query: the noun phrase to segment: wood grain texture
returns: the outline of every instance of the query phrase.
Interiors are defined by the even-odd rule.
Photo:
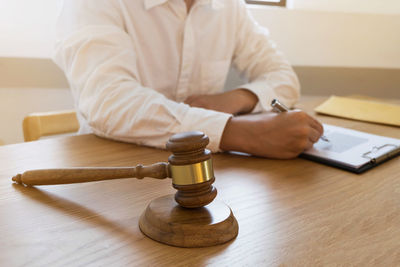
[[[236,239],[223,245],[206,248],[187,249],[168,246],[155,242],[141,233],[138,224],[140,216],[150,202],[158,197],[175,193],[170,180],[132,179],[32,188],[12,184],[11,177],[28,169],[92,166],[126,166],[166,161],[170,152],[106,140],[90,135],[60,138],[0,147],[0,266],[224,266],[398,266],[400,261],[400,157],[395,158],[361,175],[351,173],[302,159],[286,160],[272,160],[237,154],[218,154],[213,156],[213,161],[219,200],[230,206],[239,224],[239,233]],[[400,128],[378,125],[324,116],[317,116],[322,122],[377,134],[400,138]],[[327,98],[320,97],[305,97],[297,107],[310,111]]]
[[[237,236],[238,232],[238,224],[230,208],[225,204],[218,200],[214,201],[206,206],[194,209],[183,208],[176,203],[174,195],[167,195],[151,201],[141,216],[139,222],[140,228],[144,234],[153,239],[162,243],[174,246],[192,248],[206,247],[218,245],[228,242]]]
[[[38,185],[55,185],[75,183],[95,182],[96,181],[130,178],[142,179],[145,177],[160,179],[164,179],[169,177],[168,164],[161,162],[146,166],[139,164],[135,167],[91,167],[71,168],[49,169],[42,169],[25,171],[24,173],[18,174],[11,179],[20,184],[31,186]]]
[[[178,190],[175,195],[175,201],[183,207],[190,208],[197,208],[202,207],[212,202],[216,198],[217,194],[217,189],[213,185],[215,178],[213,178],[210,180],[202,183],[189,185],[177,185],[173,183],[173,187]]]

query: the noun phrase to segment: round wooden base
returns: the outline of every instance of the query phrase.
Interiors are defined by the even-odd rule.
[[[178,247],[206,247],[221,244],[229,241],[237,236],[238,232],[238,224],[231,210],[227,205],[220,201],[216,200],[204,207],[192,209],[184,208],[178,205],[174,199],[174,195],[169,195],[155,199],[151,202],[141,216],[139,226],[142,232],[149,237],[159,242]]]

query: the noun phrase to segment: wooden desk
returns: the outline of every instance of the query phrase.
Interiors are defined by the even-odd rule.
[[[237,155],[219,154],[214,156],[216,183],[219,193],[218,197],[231,207],[239,223],[239,236],[228,244],[209,248],[189,249],[172,247],[158,243],[144,236],[139,230],[138,221],[140,215],[151,200],[160,196],[174,193],[169,180],[130,179],[81,184],[27,188],[11,183],[11,176],[29,169],[74,166],[127,166],[139,163],[149,164],[158,161],[166,161],[169,152],[101,139],[92,135],[84,135],[0,147],[0,266],[100,266],[202,266],[206,265],[229,266],[319,266],[323,265],[394,266],[400,264],[400,156],[361,175],[354,174],[301,159],[289,160],[273,160]],[[400,138],[400,128],[390,127],[322,116],[318,119],[323,122],[393,137]],[[325,98],[303,98],[301,108],[311,110]]]

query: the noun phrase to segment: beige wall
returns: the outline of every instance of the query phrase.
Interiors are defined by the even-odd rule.
[[[1,36],[0,57],[24,57],[47,58],[51,57],[54,37],[55,33],[55,25],[59,9],[60,9],[62,0],[0,0],[0,32]]]
[[[18,142],[23,142],[22,123],[23,118],[29,113],[43,111],[60,110],[73,108],[73,101],[69,89],[65,88],[36,88],[32,87],[28,88],[20,88],[14,87],[12,88],[0,88],[0,126],[1,124],[0,133],[0,138],[7,144],[17,143]]]
[[[302,94],[327,96],[332,95],[337,95],[341,96],[350,95],[364,95],[379,98],[400,98],[400,69],[365,68],[326,67],[300,66],[293,66],[299,78],[302,89]],[[232,70],[228,79],[226,86],[227,90],[234,88],[244,82],[234,70]]]
[[[296,10],[276,8],[254,8],[252,12],[257,21],[262,25],[267,27],[278,46],[282,50],[293,65],[310,66],[360,67],[373,68],[400,68],[400,34],[398,34],[400,27],[400,14],[368,14],[302,10]]]
[[[366,68],[353,68],[331,67],[321,67],[299,66],[295,66],[295,70],[298,74],[302,89],[302,94],[325,95],[349,95],[353,94],[371,96],[378,98],[400,98],[400,69]]]
[[[400,1],[396,0],[288,0],[291,7],[295,9],[301,9],[312,10],[342,12],[359,13],[382,14],[400,14]]]

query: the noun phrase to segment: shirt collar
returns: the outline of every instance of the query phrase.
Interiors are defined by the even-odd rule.
[[[200,4],[206,5],[207,4],[211,5],[212,9],[216,9],[215,10],[223,8],[224,6],[223,0],[196,0],[200,2]],[[144,5],[146,10],[148,10],[156,6],[163,4],[169,0],[144,0]]]

